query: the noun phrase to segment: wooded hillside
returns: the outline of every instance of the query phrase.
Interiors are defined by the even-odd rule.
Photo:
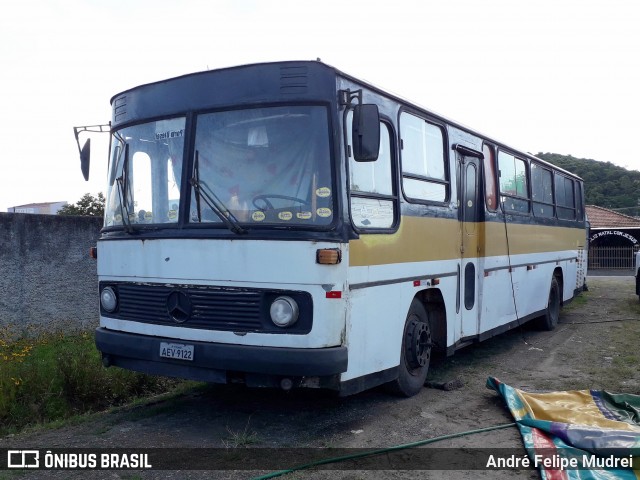
[[[627,215],[636,216],[640,215],[640,171],[631,170],[615,165],[610,162],[602,162],[590,159],[585,159],[551,153],[539,153],[535,156],[558,166],[579,176],[585,181],[586,205],[595,205],[613,209]]]

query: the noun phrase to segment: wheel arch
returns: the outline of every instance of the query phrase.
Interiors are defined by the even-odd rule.
[[[564,305],[564,280],[562,268],[558,265],[554,270],[553,275],[558,283],[560,291],[560,302],[561,306]]]
[[[441,291],[436,288],[431,288],[420,291],[413,297],[417,299],[422,303],[426,310],[430,320],[433,345],[434,349],[439,353],[443,353],[447,351],[447,319],[444,298]]]

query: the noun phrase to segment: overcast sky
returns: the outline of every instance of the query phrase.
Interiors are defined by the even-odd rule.
[[[87,184],[81,175],[72,126],[109,122],[111,96],[136,85],[203,70],[263,61],[320,59],[329,64],[532,154],[542,151],[612,162],[631,169],[640,170],[640,155],[637,145],[640,123],[640,3],[626,0],[350,0],[173,0],[17,0],[3,5],[0,21],[0,136],[3,154],[0,160],[0,212],[20,204],[65,200],[74,204],[84,193],[104,191],[107,155],[106,144],[93,137],[91,181]]]

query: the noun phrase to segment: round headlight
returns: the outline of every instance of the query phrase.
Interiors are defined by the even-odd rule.
[[[271,319],[274,324],[279,327],[287,327],[294,324],[297,320],[299,311],[297,303],[290,297],[286,296],[282,296],[275,299],[271,305],[270,312]]]
[[[112,312],[116,309],[117,305],[117,298],[115,292],[112,287],[105,287],[100,294],[100,299],[101,305],[104,310],[108,312]]]

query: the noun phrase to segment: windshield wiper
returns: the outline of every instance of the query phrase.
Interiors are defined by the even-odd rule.
[[[225,205],[204,182],[199,179],[199,153],[196,149],[194,168],[194,174],[190,180],[191,184],[195,190],[196,194],[196,201],[198,220],[201,223],[201,210],[200,199],[204,200],[207,205],[222,221],[231,231],[237,234],[243,234],[248,231],[241,227],[238,220]]]
[[[127,199],[127,195],[129,192],[128,178],[127,171],[128,173],[129,153],[129,145],[125,143],[123,164],[122,171],[123,173],[115,179],[118,187],[119,200],[123,226],[126,232],[133,233],[134,229],[129,216],[130,214]]]

